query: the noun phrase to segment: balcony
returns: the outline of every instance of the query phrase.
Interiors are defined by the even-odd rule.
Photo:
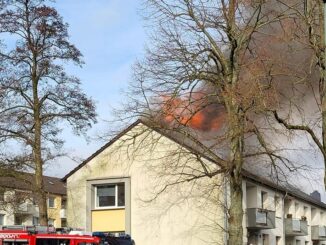
[[[317,226],[312,226],[311,229],[311,239],[313,240],[326,241],[326,226],[321,226],[315,225]]]
[[[275,211],[272,211],[264,209],[256,208],[248,208],[247,211],[247,228],[250,229],[274,229],[275,227]]]
[[[286,218],[285,221],[285,232],[286,236],[306,236],[308,233],[307,225],[307,221],[305,220],[294,219],[290,218]]]
[[[65,219],[66,217],[66,209],[62,208],[60,211],[60,217],[61,219]]]
[[[18,205],[15,210],[15,213],[18,214],[31,214],[35,213],[36,210],[34,205],[33,204],[25,203],[21,203],[23,204]]]

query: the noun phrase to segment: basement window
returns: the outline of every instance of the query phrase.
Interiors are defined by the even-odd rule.
[[[100,185],[95,187],[96,208],[113,208],[124,207],[125,205],[125,187],[124,183],[116,183],[118,184],[114,184]]]

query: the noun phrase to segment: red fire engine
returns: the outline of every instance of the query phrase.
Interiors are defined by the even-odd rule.
[[[35,228],[29,227],[28,228],[24,228],[20,230],[16,229],[9,229],[3,228],[0,232],[0,245],[99,245],[100,239],[89,235],[78,235],[58,234],[52,233],[48,231],[44,232],[44,228],[41,234]]]

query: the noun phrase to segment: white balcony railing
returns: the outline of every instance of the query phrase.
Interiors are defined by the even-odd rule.
[[[300,232],[301,230],[301,225],[300,220],[297,220],[293,219],[292,221],[293,225],[293,229],[292,227],[293,231],[295,231]]]
[[[275,213],[274,211],[258,208],[248,208],[246,213],[247,217],[247,227],[250,229],[271,229],[275,228]]]
[[[265,211],[257,210],[256,215],[256,222],[262,224],[267,224],[267,212]]]
[[[319,236],[324,237],[326,236],[326,227],[324,226],[319,226]]]
[[[16,209],[16,213],[23,213],[32,214],[34,211],[34,205],[29,203],[23,203],[19,205]]]

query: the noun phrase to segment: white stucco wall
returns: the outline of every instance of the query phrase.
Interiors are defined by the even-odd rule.
[[[268,188],[249,182],[249,184],[245,179],[243,182],[243,197],[244,201],[243,204],[244,216],[244,220],[246,220],[246,214],[247,208],[261,208],[261,193],[262,191],[267,193],[267,199],[264,203],[264,208],[275,212],[275,195],[282,199],[283,195],[272,190]],[[276,245],[276,237],[280,237],[280,244],[284,244],[285,240],[284,241],[283,218],[281,217],[275,217],[275,229],[262,229],[255,232],[256,233],[257,243],[254,245],[263,245],[263,236],[266,235],[265,239],[267,239],[270,245]],[[244,244],[247,244],[249,235],[247,228],[246,230],[247,224],[246,222],[244,225]]]
[[[129,177],[131,190],[131,235],[135,242],[142,245],[163,244],[177,245],[181,244],[194,245],[208,244],[213,241],[217,244],[223,244],[224,213],[223,208],[224,193],[220,186],[221,180],[217,178],[205,178],[169,187],[155,199],[154,197],[166,185],[180,180],[180,170],[188,176],[192,174],[199,175],[198,170],[203,170],[199,162],[189,155],[189,152],[172,141],[155,132],[146,133],[135,138],[133,142],[129,141],[131,135],[144,129],[139,125],[94,158],[67,179],[67,220],[69,226],[86,228],[88,219],[86,194],[87,180],[98,179],[108,179],[116,177]],[[211,168],[216,167],[211,164]]]
[[[136,243],[141,245],[164,244],[174,245],[185,244],[190,245],[213,244],[224,244],[225,234],[223,230],[225,222],[224,200],[231,201],[225,197],[225,190],[220,177],[202,179],[170,186],[155,199],[155,194],[159,193],[166,184],[184,180],[180,176],[181,171],[188,177],[193,174],[198,175],[198,170],[203,170],[199,161],[193,157],[189,152],[178,144],[155,132],[138,134],[143,129],[138,126],[129,132],[89,161],[67,179],[67,220],[69,226],[86,229],[90,227],[90,216],[91,204],[86,195],[91,192],[89,183],[98,181],[127,178],[130,183],[130,233]],[[246,245],[248,241],[247,220],[246,216],[247,208],[261,208],[262,204],[261,197],[261,191],[267,193],[267,197],[263,205],[265,209],[275,211],[275,196],[281,202],[276,215],[275,229],[262,229],[254,231],[257,238],[255,245],[263,245],[263,239],[267,239],[269,245],[276,245],[276,237],[280,237],[279,244],[296,245],[297,241],[301,244],[312,244],[311,237],[311,225],[326,225],[326,210],[315,206],[280,192],[265,185],[243,179],[243,209],[244,213],[243,226],[243,240]],[[294,218],[307,217],[308,225],[308,236],[285,237],[284,220],[287,214],[292,214]],[[204,160],[208,168],[217,168],[214,165]],[[284,200],[291,200],[288,205],[284,205]],[[321,211],[325,213],[323,217],[319,216]],[[317,214],[312,218],[312,210]],[[326,242],[319,242],[323,245]]]

